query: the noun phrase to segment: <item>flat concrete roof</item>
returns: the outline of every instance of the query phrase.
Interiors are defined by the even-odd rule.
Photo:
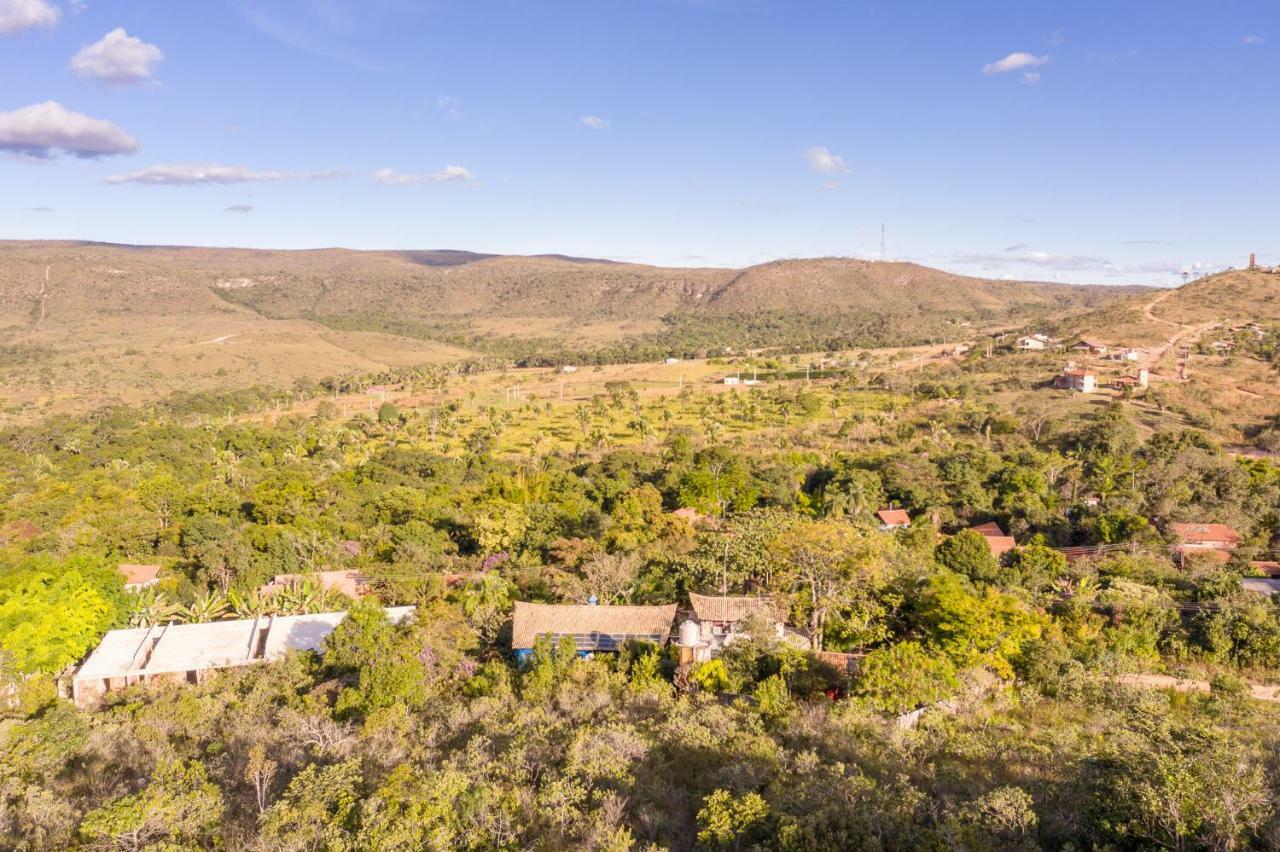
[[[252,659],[255,649],[252,642],[256,620],[237,620],[187,625],[174,625],[165,630],[145,669],[149,673],[189,671],[231,665]]]
[[[282,657],[290,650],[321,651],[326,637],[345,619],[347,612],[337,612],[277,617],[272,620],[268,631],[264,654],[264,659],[273,660]],[[399,624],[415,610],[413,606],[386,607],[387,616],[392,623]]]
[[[99,645],[77,672],[77,677],[109,677],[121,675],[128,672],[138,650],[151,628],[135,628],[109,631],[103,638]]]
[[[290,650],[321,650],[325,639],[346,616],[345,611],[305,615],[135,628],[109,631],[76,674],[76,678],[108,678],[132,674],[145,675],[211,669],[280,658]],[[385,608],[389,621],[400,624],[414,612],[414,606]],[[148,658],[142,647],[153,642],[154,646]]]

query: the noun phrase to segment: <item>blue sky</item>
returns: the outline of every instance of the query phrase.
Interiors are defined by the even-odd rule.
[[[127,0],[0,0],[0,236],[258,247],[453,248],[512,253],[556,252],[678,265],[743,265],[782,257],[879,254],[881,222],[887,226],[887,255],[970,274],[1109,283],[1175,283],[1181,271],[1242,265],[1251,250],[1264,262],[1280,264],[1280,107],[1280,4],[1255,2],[816,2],[780,0],[283,0],[264,2]]]

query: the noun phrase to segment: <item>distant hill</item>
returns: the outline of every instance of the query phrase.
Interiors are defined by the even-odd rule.
[[[1063,318],[1051,327],[1059,333],[1085,335],[1116,345],[1154,345],[1168,340],[1175,326],[1196,327],[1221,323],[1229,325],[1248,322],[1280,323],[1280,271],[1236,269],[1208,276],[1176,288],[1138,293],[1109,301],[1093,310]]]
[[[982,280],[906,263],[881,263],[835,258],[781,261],[743,269],[658,267],[556,255],[504,256],[458,251],[259,250],[14,241],[0,243],[0,381],[14,400],[54,406],[69,399],[137,399],[171,388],[206,389],[270,383],[481,355],[538,364],[567,359],[644,360],[669,352],[689,356],[728,346],[806,348],[873,346],[968,337],[975,329],[1096,308],[1127,296],[1134,289]]]

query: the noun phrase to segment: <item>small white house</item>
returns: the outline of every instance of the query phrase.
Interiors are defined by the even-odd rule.
[[[570,374],[576,372],[578,368],[572,365],[565,365],[561,368],[560,372],[566,374]]]
[[[1043,334],[1034,334],[1017,338],[1016,343],[1018,349],[1036,351],[1051,349],[1057,342]]]
[[[736,375],[731,376],[725,376],[723,379],[723,385],[738,385],[740,382],[740,377]]]

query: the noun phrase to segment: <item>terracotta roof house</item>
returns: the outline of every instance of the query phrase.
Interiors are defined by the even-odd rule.
[[[743,621],[754,615],[761,616],[775,622],[785,621],[785,612],[772,598],[747,596],[708,596],[690,593],[690,604],[698,621],[731,624]]]
[[[117,566],[117,570],[124,577],[126,590],[134,591],[153,586],[157,583],[157,579],[161,566],[157,564],[134,564],[122,563]]]
[[[788,638],[785,609],[770,597],[734,596],[710,596],[690,593],[689,597],[693,617],[682,623],[680,630],[680,645],[691,653],[693,662],[701,662],[716,656],[739,636],[742,623],[752,616],[760,617],[772,626],[776,638],[783,640]]]
[[[1173,523],[1172,530],[1175,540],[1173,551],[1180,561],[1184,560],[1189,554],[1206,553],[1224,562],[1230,558],[1230,553],[1239,545],[1243,538],[1240,533],[1227,525],[1215,523]]]
[[[891,530],[909,527],[911,523],[910,517],[906,510],[900,509],[889,508],[880,510],[876,513],[881,522],[881,530]]]
[[[1065,389],[1078,391],[1084,393],[1093,393],[1097,387],[1097,377],[1095,373],[1081,368],[1067,367],[1059,375],[1054,377],[1053,383],[1055,387]]]
[[[969,528],[984,537],[993,556],[998,559],[1004,554],[1016,548],[1016,540],[1011,536],[1007,535],[996,522],[988,522]]]
[[[557,642],[564,637],[572,638],[580,655],[601,651],[618,651],[627,641],[641,641],[666,644],[670,637],[677,608],[676,604],[652,606],[565,605],[517,602],[513,612],[512,647],[520,658],[528,657],[538,639],[545,637]]]
[[[1280,562],[1272,561],[1250,561],[1249,566],[1269,578],[1280,578]]]
[[[369,584],[364,575],[358,570],[334,570],[303,574],[288,574],[278,575],[268,584],[259,588],[259,594],[271,594],[281,589],[309,580],[319,584],[322,588],[339,592],[354,600],[369,594]]]

